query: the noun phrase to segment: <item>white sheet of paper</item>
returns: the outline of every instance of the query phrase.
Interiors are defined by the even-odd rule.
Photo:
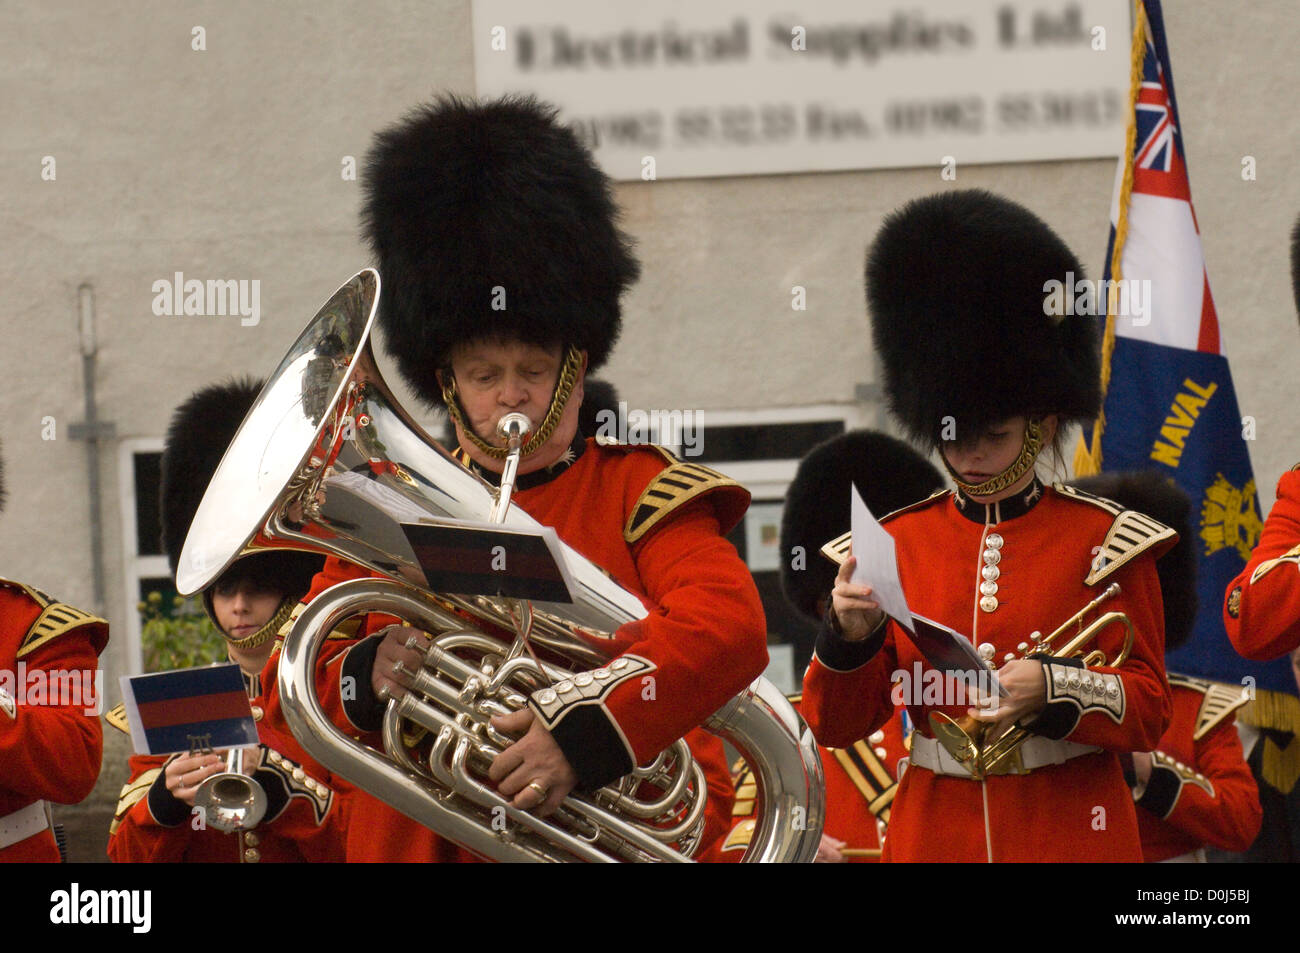
[[[851,486],[851,553],[858,561],[850,581],[854,584],[870,586],[873,590],[873,600],[879,604],[882,610],[912,633],[915,629],[898,574],[894,541],[873,516],[855,486]]]

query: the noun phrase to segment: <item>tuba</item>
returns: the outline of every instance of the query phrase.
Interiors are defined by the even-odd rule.
[[[531,692],[551,686],[565,692],[630,663],[615,656],[612,632],[647,613],[640,600],[560,541],[571,602],[446,590],[446,578],[465,579],[414,544],[412,526],[457,531],[495,522],[503,531],[537,535],[543,528],[503,494],[454,460],[409,417],[378,372],[369,341],[381,284],[378,272],[367,268],[350,279],[324,305],[269,378],[221,461],[194,518],[177,569],[178,589],[189,593],[206,587],[236,558],[270,548],[329,553],[380,573],[387,578],[355,580],[328,588],[301,612],[284,642],[278,676],[283,709],[296,740],[321,764],[449,840],[484,858],[502,862],[690,860],[700,841],[707,790],[703,773],[681,739],[648,764],[596,792],[570,795],[549,819],[518,810],[486,780],[486,766],[512,740],[493,729],[488,719],[524,707]],[[783,695],[761,677],[702,725],[738,749],[754,769],[764,810],[744,860],[752,862],[809,862],[815,857],[824,815],[824,783],[816,745]],[[431,642],[413,636],[411,647],[426,646],[414,690],[386,705],[382,753],[347,736],[328,720],[315,693],[315,666],[324,639],[350,617],[371,612],[392,613],[431,635]]]

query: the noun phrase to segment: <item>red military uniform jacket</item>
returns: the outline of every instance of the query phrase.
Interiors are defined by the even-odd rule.
[[[748,505],[749,493],[708,468],[678,461],[660,448],[608,446],[590,440],[575,443],[576,461],[558,466],[555,474],[528,474],[520,480],[512,501],[642,599],[651,614],[621,628],[611,642],[611,654],[637,656],[650,665],[631,679],[615,680],[597,705],[564,705],[542,717],[582,780],[600,784],[652,759],[664,748],[686,735],[709,780],[710,800],[704,845],[726,833],[733,793],[722,745],[714,736],[692,730],[763,671],[767,661],[765,623],[761,602],[749,571],[722,534],[735,525]],[[417,824],[359,791],[353,806],[354,827],[365,818],[366,838],[350,838],[348,859],[413,860],[461,858],[464,853],[428,841]],[[340,726],[359,736],[364,729],[349,718],[341,684],[349,675],[349,652],[326,654],[318,682],[322,704]],[[330,558],[307,600],[334,582],[371,573]],[[374,615],[366,620],[365,635],[395,620]],[[368,679],[357,677],[357,696],[370,693]],[[282,719],[274,697],[267,714]]]
[[[109,638],[107,621],[58,602],[33,587],[0,579],[0,672],[6,673],[8,683],[0,681],[0,803],[0,830],[6,829],[5,821],[27,808],[33,815],[40,800],[73,805],[88,796],[98,778],[102,754],[102,733],[93,710],[100,701],[96,682],[97,658]],[[0,862],[59,862],[60,853],[48,822],[38,831],[0,850]]]
[[[988,507],[948,491],[895,513],[882,522],[896,541],[900,575],[912,611],[968,636],[974,644],[991,643],[998,666],[1032,631],[1051,632],[1115,581],[1123,592],[1102,607],[1126,612],[1137,631],[1129,660],[1120,668],[1094,667],[1085,672],[1057,661],[1044,665],[1049,704],[1033,724],[1040,735],[1103,749],[1018,775],[1004,773],[980,780],[937,773],[917,764],[918,736],[932,737],[928,717],[934,709],[959,718],[969,706],[932,704],[915,684],[904,698],[915,726],[911,761],[895,798],[884,855],[885,861],[1140,861],[1141,853],[1133,801],[1116,753],[1154,749],[1169,721],[1171,704],[1163,667],[1163,615],[1154,557],[1172,544],[1173,531],[1148,518],[1068,487],[1044,487],[1035,481],[1024,493]],[[849,643],[825,628],[805,679],[803,712],[821,743],[835,747],[849,746],[884,723],[892,712],[894,673],[923,684],[927,662],[893,621],[862,643]],[[1111,659],[1123,642],[1121,626],[1109,626],[1095,642]]]
[[[1235,852],[1247,850],[1259,832],[1262,814],[1256,782],[1246,763],[1232,713],[1248,699],[1241,689],[1172,674],[1173,719],[1154,754],[1152,773],[1137,804],[1143,854],[1148,863],[1176,858],[1207,845]]]
[[[899,762],[907,757],[906,741],[903,735],[902,712],[896,712],[882,728],[847,748],[832,749],[819,746],[826,786],[826,799],[824,833],[844,843],[842,850],[856,852],[846,857],[849,863],[874,863],[878,861],[896,790]],[[757,822],[757,791],[752,770],[741,760],[737,764],[736,799],[733,811],[733,826],[721,849],[722,861],[736,860],[749,845]],[[791,698],[797,709],[801,703],[801,696]]]
[[[1276,501],[1264,525],[1260,539],[1244,569],[1226,589],[1223,617],[1229,639],[1236,650],[1245,658],[1264,661],[1285,655],[1300,646],[1300,467],[1283,474],[1278,483]]]
[[[262,821],[252,831],[228,833],[200,825],[192,808],[167,791],[162,769],[174,756],[133,755],[130,759],[131,775],[122,790],[110,831],[108,854],[114,862],[192,862],[225,863],[288,862],[342,862],[347,824],[346,799],[335,796],[336,783],[324,768],[309,758],[293,738],[270,726],[263,715],[265,700],[255,680],[250,687],[261,746],[245,758],[256,758],[254,776],[267,795],[267,811]],[[123,731],[129,731],[121,705],[105,716],[111,725]]]

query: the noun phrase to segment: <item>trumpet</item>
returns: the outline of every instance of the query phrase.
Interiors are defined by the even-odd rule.
[[[1085,625],[1085,618],[1107,600],[1119,594],[1121,590],[1118,583],[1112,583],[1109,587],[1046,637],[1036,630],[1016,647],[1020,655],[1007,652],[1004,662],[1047,652],[1053,659],[1081,657],[1084,666],[1120,667],[1128,658],[1134,641],[1134,628],[1126,614],[1115,611],[1106,612]],[[933,735],[953,757],[967,768],[976,780],[984,777],[1010,761],[1013,766],[1020,747],[1033,733],[1015,724],[996,738],[989,738],[991,726],[968,715],[955,719],[941,712],[931,712],[929,720]],[[1117,623],[1125,628],[1125,637],[1120,651],[1109,662],[1101,649],[1084,650],[1103,630]],[[1072,629],[1076,630],[1066,643],[1056,647],[1056,641],[1065,637]]]
[[[245,748],[234,748],[227,751],[225,770],[204,780],[195,793],[194,804],[208,826],[224,833],[254,829],[264,817],[267,807],[265,791],[245,768]]]
[[[344,284],[312,320],[269,378],[223,458],[194,517],[176,572],[180,591],[202,590],[236,558],[266,549],[295,549],[331,554],[385,576],[342,583],[323,592],[305,608],[284,640],[278,678],[283,712],[296,739],[316,761],[452,841],[487,859],[508,862],[689,860],[700,843],[708,785],[683,740],[599,792],[572,795],[546,820],[514,808],[486,778],[486,765],[513,740],[492,729],[490,718],[525,707],[531,694],[551,686],[564,693],[638,663],[615,654],[613,632],[648,613],[638,598],[560,540],[570,579],[569,602],[457,591],[458,568],[421,558],[412,534],[419,524],[452,530],[487,521],[535,534],[540,524],[508,500],[515,467],[508,458],[502,493],[453,459],[402,409],[375,365],[369,339],[379,295],[380,275],[367,268]],[[812,862],[820,838],[825,799],[820,758],[810,733],[781,693],[761,678],[715,713],[703,726],[738,748],[756,770],[764,812],[745,861]],[[388,611],[430,634],[412,692],[387,704],[381,752],[336,729],[325,714],[315,690],[317,656],[328,634],[352,615]],[[506,417],[502,434],[516,449],[531,423]]]

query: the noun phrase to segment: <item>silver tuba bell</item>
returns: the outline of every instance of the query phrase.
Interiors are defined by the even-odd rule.
[[[534,530],[540,525],[517,507],[498,507],[497,491],[438,446],[399,405],[377,370],[369,342],[381,279],[368,268],[345,283],[320,310],[268,380],[223,458],[195,515],[176,573],[181,592],[202,590],[238,557],[269,548],[331,553],[388,577],[348,581],[326,590],[304,609],[284,642],[279,671],[280,698],[292,732],[312,758],[425,826],[482,857],[498,861],[687,861],[699,845],[707,791],[704,776],[683,740],[599,792],[573,795],[547,820],[516,810],[486,779],[486,765],[513,740],[492,729],[487,719],[525,706],[529,693],[589,669],[617,665],[610,633],[647,613],[639,599],[561,542],[571,573],[572,603],[447,593],[437,572],[426,573],[404,525],[452,526],[498,517],[504,529]],[[821,762],[811,735],[781,693],[761,677],[702,725],[735,746],[754,769],[763,808],[745,861],[811,862],[816,852],[825,811]],[[316,660],[326,636],[349,617],[370,612],[393,613],[432,636],[413,692],[387,705],[383,754],[338,731],[325,715],[315,692]]]

